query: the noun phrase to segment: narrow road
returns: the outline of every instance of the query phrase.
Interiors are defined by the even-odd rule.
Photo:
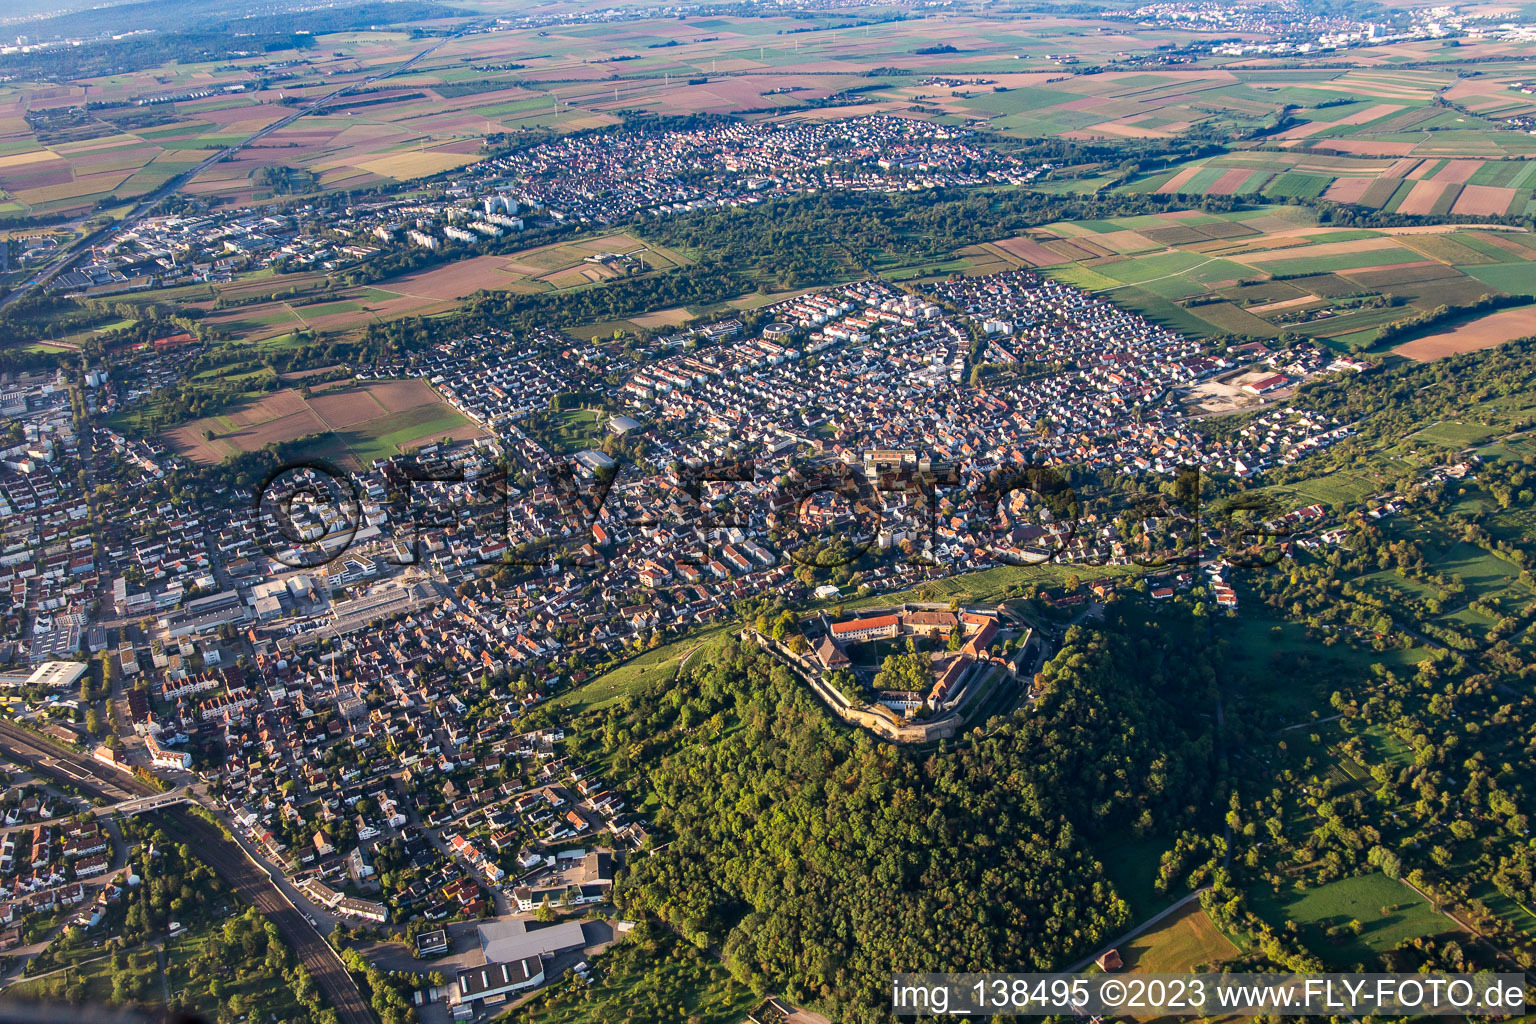
[[[1334,721],[1342,718],[1342,714],[1334,714],[1334,715],[1322,718],[1302,722],[1287,726],[1277,730],[1272,734],[1276,735],[1285,732],[1322,724]]]
[[[1510,971],[1520,972],[1525,969],[1504,950],[1496,945],[1467,919],[1461,916],[1453,905],[1445,905],[1411,882],[1405,877],[1396,879],[1429,903],[1436,910],[1472,936],[1506,965]]]
[[[20,971],[30,959],[31,955],[24,955],[14,963],[7,963],[6,971],[16,976],[12,977],[0,973],[0,992],[12,985],[22,981],[30,982],[45,979],[64,972],[73,972],[86,965],[108,959],[108,954],[80,960],[65,966],[49,971],[29,976],[24,978],[20,976]],[[35,944],[39,947],[45,947],[66,925],[61,924],[51,930],[49,940]]]
[[[166,961],[163,942],[156,942],[155,949],[162,990],[164,1005],[169,1006],[171,1001]]]
[[[1097,952],[1086,957],[1065,969],[1065,973],[1074,973],[1084,970],[1091,965],[1104,953],[1112,949],[1116,949],[1143,932],[1151,928],[1177,912],[1209,890],[1209,885],[1194,891],[1157,914],[1137,925],[1105,946]]]

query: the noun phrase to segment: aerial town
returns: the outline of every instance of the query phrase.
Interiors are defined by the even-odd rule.
[[[686,3],[649,7],[436,0],[18,2],[0,60],[0,1010],[220,1024],[879,1024],[905,1018],[895,972],[1032,971],[1097,982],[1140,973],[1488,975],[1534,966],[1529,813],[1536,653],[1536,375],[1536,113],[1530,5],[1158,1],[1004,8],[972,0]]]
[[[162,495],[154,483],[188,464],[174,449],[96,425],[78,435],[65,382],[53,373],[10,378],[3,397],[15,431],[5,455],[6,538],[6,657],[22,665],[6,693],[17,720],[78,744],[87,736],[67,658],[102,655],[132,729],[91,756],[121,772],[145,772],[227,813],[256,857],[285,876],[313,914],[358,923],[492,919],[601,899],[616,858],[644,848],[651,823],[591,768],[563,752],[561,727],[524,728],[528,712],[591,674],[692,628],[728,620],[743,601],[807,597],[806,552],[818,537],[857,536],[859,503],[872,511],[868,558],[819,595],[880,595],[947,575],[1033,560],[1129,565],[1137,549],[1107,515],[1085,529],[1038,514],[1018,491],[990,522],[953,495],[931,508],[901,478],[946,473],[965,493],[997,471],[1028,463],[1142,476],[1199,466],[1241,475],[1300,459],[1349,435],[1342,424],[1288,409],[1229,442],[1210,445],[1170,395],[1217,376],[1255,378],[1255,395],[1319,374],[1355,372],[1306,353],[1219,355],[1109,303],[1027,271],[948,282],[921,296],[870,281],[806,294],[765,308],[754,333],[733,319],[658,338],[639,366],[548,329],[536,347],[511,351],[491,335],[454,339],[407,365],[349,367],[351,380],[423,379],[483,435],[381,460],[354,473],[355,495],[304,508],[227,484],[211,494]],[[875,694],[871,728],[937,735],[963,698],[995,685],[974,660],[993,658],[994,611],[963,612],[968,639],[921,693]],[[483,964],[466,964],[442,998],[468,1008],[539,982],[539,960],[595,944],[550,928],[513,939],[482,924]],[[594,446],[564,458],[541,444],[528,422],[591,375],[612,379],[605,433],[640,447],[651,474]],[[819,675],[849,663],[839,642],[944,619],[935,636],[955,630],[955,612],[823,623],[803,656],[785,648],[834,708],[852,703]],[[132,407],[197,346],[149,345],[127,367],[88,373],[82,400],[103,408]],[[10,917],[48,911],[58,882],[80,884],[102,871],[100,845],[63,832],[61,858],[11,893]],[[977,390],[961,379],[973,337],[989,362],[1036,361],[1062,370]],[[856,499],[783,485],[819,466],[860,480]],[[89,507],[106,481],[147,498]],[[747,476],[713,481],[689,467],[749,465]],[[533,569],[505,588],[483,574],[508,563]],[[406,463],[424,472],[404,504],[397,500]],[[1167,574],[1167,586],[1190,586],[1189,570]],[[1233,606],[1232,590],[1216,586],[1210,599]],[[934,722],[900,726],[919,709]],[[279,479],[286,495],[310,485]],[[445,943],[441,928],[415,941]],[[124,638],[107,650],[108,625]],[[483,487],[500,466],[500,490]]]
[[[196,210],[149,218],[117,234],[90,259],[60,278],[60,285],[99,296],[179,284],[227,281],[236,273],[275,267],[341,270],[395,249],[414,247],[468,255],[504,239],[512,241],[536,223],[594,225],[757,204],[775,198],[826,191],[901,192],[985,184],[1027,184],[1051,167],[983,149],[967,140],[967,132],[899,118],[868,116],[803,125],[721,124],[690,130],[638,130],[565,138],[474,164],[444,181],[430,198],[381,196],[352,205],[308,204],[283,212]],[[53,253],[45,246],[21,253],[22,266],[47,260]]]

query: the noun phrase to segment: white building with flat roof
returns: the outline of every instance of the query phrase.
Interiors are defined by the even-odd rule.
[[[28,673],[14,672],[0,673],[0,687],[18,688],[23,687],[39,687],[49,689],[60,689],[72,686],[84,675],[88,667],[86,663],[73,661],[49,660],[41,663]]]

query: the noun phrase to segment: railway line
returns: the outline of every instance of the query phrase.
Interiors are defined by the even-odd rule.
[[[335,951],[281,891],[273,880],[232,841],[181,803],[142,811],[169,833],[181,837],[208,866],[277,928],[280,935],[300,959],[344,1024],[377,1024],[369,1007]],[[117,802],[164,795],[142,780],[70,754],[9,723],[0,721],[0,752],[42,776],[72,784],[87,795]]]
[[[8,722],[0,721],[0,750],[19,763],[41,775],[74,785],[86,794],[115,802],[140,797],[157,795],[156,789],[131,774],[94,763],[89,757],[68,752]]]
[[[209,867],[276,927],[283,940],[292,948],[344,1024],[377,1024],[355,982],[332,947],[284,895],[272,880],[237,845],[183,806],[154,812],[151,816],[170,834],[181,837]]]

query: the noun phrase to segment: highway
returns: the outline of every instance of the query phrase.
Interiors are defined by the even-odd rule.
[[[76,264],[93,246],[144,218],[162,201],[175,193],[203,171],[265,137],[286,127],[305,115],[321,110],[329,103],[356,89],[370,85],[406,71],[466,30],[462,30],[445,37],[391,70],[341,87],[308,105],[259,130],[243,140],[217,152],[167,182],[143,198],[121,220],[94,230],[0,301],[0,312],[47,285]]]

